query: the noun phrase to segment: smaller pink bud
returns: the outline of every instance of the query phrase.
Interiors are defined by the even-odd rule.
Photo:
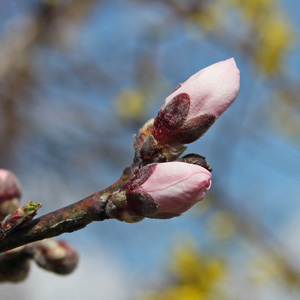
[[[0,169],[0,220],[3,220],[6,215],[11,214],[18,208],[19,204],[19,200],[21,196],[21,187],[19,182],[15,175],[11,172],[7,170],[3,169]]]
[[[195,204],[203,199],[206,191],[211,187],[211,173],[204,168],[198,165],[181,162],[168,162],[148,165],[142,168],[136,178],[123,188],[127,190],[126,195],[130,207],[150,218],[168,218],[180,215],[189,209]]]
[[[19,182],[15,175],[11,172],[7,170],[3,169],[0,169],[0,202],[1,202],[15,198],[20,198],[21,194],[21,187]]]
[[[61,241],[54,239],[47,239],[36,243],[36,249],[33,258],[39,266],[47,270],[55,273],[64,275],[70,273],[77,267],[79,258],[77,253],[75,249],[67,242]]]
[[[234,101],[238,95],[240,84],[240,73],[233,58],[213,64],[201,70],[192,76],[182,84],[170,95],[165,100],[154,122],[152,134],[156,140],[163,144],[177,144],[175,143],[185,144],[190,143],[196,140],[205,133],[214,122]]]

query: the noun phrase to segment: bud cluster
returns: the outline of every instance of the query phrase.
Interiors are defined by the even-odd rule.
[[[170,218],[181,214],[203,199],[206,191],[211,187],[211,170],[203,157],[198,155],[189,155],[180,159],[179,157],[186,149],[185,145],[193,142],[203,135],[215,121],[234,101],[238,95],[240,83],[240,73],[233,58],[212,65],[199,71],[177,87],[164,101],[155,119],[151,119],[139,130],[139,136],[134,136],[134,142],[135,156],[132,168],[134,175],[120,190],[112,195],[107,203],[106,212],[111,217],[128,222],[137,222],[145,217],[152,218]]]
[[[72,246],[65,242],[51,239],[41,241],[22,246],[0,254],[0,282],[18,282],[24,280],[27,276],[29,272],[31,259],[33,259],[40,267],[58,274],[69,274],[75,269],[78,263],[78,255],[76,251]],[[21,187],[15,175],[9,171],[4,169],[0,169],[0,240],[5,238],[8,234],[12,234],[16,228],[19,228],[27,224],[35,216],[36,212],[42,205],[28,201],[23,207],[19,207],[19,201],[21,194]]]

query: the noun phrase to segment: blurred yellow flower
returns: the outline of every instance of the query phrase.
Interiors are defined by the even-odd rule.
[[[171,273],[176,278],[175,282],[159,291],[147,293],[142,299],[149,300],[156,299],[169,300],[192,300],[217,299],[216,295],[223,294],[218,288],[218,284],[227,272],[225,264],[223,260],[201,253],[191,242],[189,244],[175,249],[171,265]]]
[[[278,1],[272,0],[232,0],[233,7],[240,11],[240,14],[248,26],[249,28],[249,32],[252,36],[252,39],[249,43],[252,50],[248,52],[252,55],[255,62],[259,70],[270,76],[276,75],[282,71],[284,59],[287,52],[290,48],[293,40],[293,31],[286,17],[278,5]]]
[[[145,99],[142,93],[136,90],[122,89],[124,90],[121,90],[117,97],[116,102],[116,109],[117,113],[122,120],[124,121],[139,120],[143,119],[144,115],[144,113],[146,110],[145,104]]]
[[[200,292],[195,286],[191,285],[185,285],[179,286],[175,285],[170,287],[169,287],[164,290],[160,292],[149,293],[144,299],[147,300],[155,299],[158,300],[203,300],[207,299],[205,295]]]
[[[265,21],[263,28],[262,27],[258,36],[258,47],[255,53],[255,58],[258,66],[265,71],[267,75],[273,75],[277,72],[281,71],[285,53],[289,48],[292,42],[292,33],[290,28],[286,22],[277,20],[276,16]]]
[[[253,20],[253,17],[267,13],[274,5],[275,0],[232,0],[231,2],[234,6],[238,7],[245,18],[245,19],[249,20]]]

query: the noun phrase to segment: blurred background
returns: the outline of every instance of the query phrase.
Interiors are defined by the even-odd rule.
[[[299,299],[300,289],[300,106],[299,1],[253,0],[185,0],[114,0],[0,1],[0,167],[9,169],[17,175],[23,186],[23,203],[31,199],[44,205],[39,214],[46,213],[79,200],[115,182],[133,159],[132,137],[148,119],[155,116],[165,97],[178,85],[200,69],[218,61],[234,57],[241,72],[241,91],[236,101],[201,139],[188,146],[187,153],[197,153],[205,156],[213,169],[213,186],[203,201],[181,217],[169,220],[145,220],[136,224],[127,224],[112,220],[92,224],[80,231],[60,236],[76,247],[81,257],[78,269],[71,275],[64,277],[49,273],[33,265],[29,277],[21,284],[2,284],[0,288],[1,300],[25,299],[106,299],[172,300],[257,299]]]

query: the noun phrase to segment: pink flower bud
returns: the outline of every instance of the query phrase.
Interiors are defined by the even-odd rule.
[[[17,179],[12,172],[9,171],[4,169],[0,169],[0,221],[4,219],[8,214],[11,214],[18,208],[19,204],[19,199],[21,196],[21,188],[19,183]]]
[[[240,84],[240,73],[233,58],[219,62],[201,70],[192,76],[182,84],[170,95],[165,100],[154,122],[152,134],[158,142],[170,144],[175,143],[185,144],[193,142],[203,135],[219,116],[231,105],[238,95]]]
[[[145,216],[153,218],[170,218],[181,214],[186,211],[199,201],[203,199],[206,191],[210,188],[211,182],[211,173],[204,168],[198,165],[181,162],[167,162],[165,163],[153,164],[142,167],[137,177],[124,187],[127,191],[126,195],[129,203],[136,211],[141,212]]]
[[[57,274],[69,274],[77,267],[79,258],[77,253],[75,249],[69,244],[63,241],[59,241],[54,239],[47,239],[36,243],[36,250],[33,256],[33,258],[39,266],[49,271],[51,271]]]
[[[21,188],[19,182],[13,173],[9,171],[4,169],[0,169],[0,202],[1,202],[15,198],[20,198],[21,194]]]

